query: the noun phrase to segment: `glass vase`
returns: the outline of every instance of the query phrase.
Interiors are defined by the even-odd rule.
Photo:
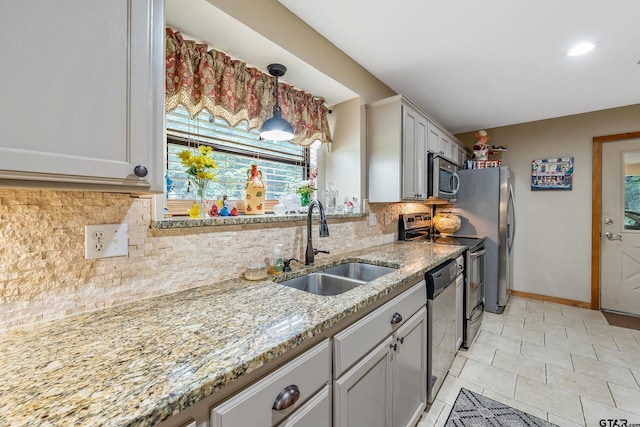
[[[195,191],[195,203],[198,207],[198,212],[191,211],[189,214],[192,218],[208,218],[208,213],[206,203],[206,192],[209,181],[205,179],[195,179],[190,179],[190,180],[194,187]]]
[[[304,207],[309,205],[310,201],[310,194],[308,193],[301,193],[300,196],[301,206]]]

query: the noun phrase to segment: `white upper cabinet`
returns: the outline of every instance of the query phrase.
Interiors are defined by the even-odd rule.
[[[428,152],[438,153],[460,165],[460,148],[466,154],[464,148],[455,137],[445,130],[410,101],[401,94],[367,105],[367,146],[368,190],[370,202],[391,202],[417,200],[425,200],[428,196]]]
[[[5,41],[1,49],[4,65],[0,69],[0,77],[5,91],[0,99],[0,185],[38,186],[132,192],[159,192],[163,191],[164,115],[164,4],[162,0],[99,0],[88,2],[81,0],[68,0],[62,3],[42,0],[7,1],[0,16],[0,33]]]
[[[464,166],[467,154],[463,145],[452,135],[448,131],[444,130],[439,126],[432,122],[429,122],[428,150],[433,153],[439,154],[448,159],[461,166]]]
[[[427,166],[427,134],[428,124],[425,118],[416,110],[407,105],[403,105],[403,127],[402,150],[403,154],[402,169],[402,189],[403,199],[422,199],[427,197],[427,187],[428,181]]]
[[[428,198],[427,184],[428,176],[427,154],[428,121],[425,115],[407,99],[401,96],[394,96],[367,106],[367,153],[369,202],[394,202],[402,200],[419,200]]]

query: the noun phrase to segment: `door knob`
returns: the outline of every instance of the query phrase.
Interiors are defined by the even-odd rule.
[[[622,240],[622,236],[618,234],[614,234],[609,232],[606,232],[605,235],[609,240]]]

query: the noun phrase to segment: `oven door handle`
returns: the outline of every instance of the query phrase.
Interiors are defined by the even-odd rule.
[[[469,321],[474,322],[478,320],[483,313],[485,309],[484,304],[485,303],[481,301],[472,311]],[[474,315],[474,314],[477,310],[478,311],[480,312]]]
[[[486,249],[482,249],[482,250],[474,252],[473,252],[470,254],[471,258],[476,258],[481,256],[485,254],[486,253]]]

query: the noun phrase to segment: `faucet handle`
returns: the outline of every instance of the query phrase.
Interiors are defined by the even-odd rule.
[[[314,249],[313,251],[314,255],[317,255],[319,253],[330,254],[330,251],[326,250],[322,250]]]
[[[291,270],[291,269],[290,265],[291,261],[295,261],[299,263],[299,260],[296,258],[291,258],[283,262],[284,266],[283,272],[290,272]]]

